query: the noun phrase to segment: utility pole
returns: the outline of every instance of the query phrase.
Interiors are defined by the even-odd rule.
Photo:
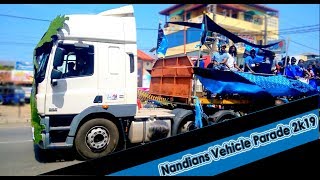
[[[284,65],[284,70],[283,75],[287,74],[286,73],[285,69],[286,71],[285,67],[286,69],[287,64],[288,50],[290,38],[288,36],[286,46],[286,53]]]
[[[213,4],[213,12],[212,10],[213,16],[213,21],[216,22],[216,16],[217,4]],[[217,49],[217,38],[216,40],[217,37],[215,32],[214,34],[214,39],[213,48],[212,49],[216,51]],[[210,50],[210,58],[212,53]]]
[[[214,41],[212,46],[211,44],[211,48],[205,41],[203,45],[204,45],[209,49],[209,53],[210,59],[212,54],[213,49],[216,49],[216,35],[214,32],[213,38],[214,36]],[[210,11],[212,11],[213,15],[213,21],[216,21],[216,9],[217,5],[215,4],[209,4],[211,5],[207,6],[207,12]],[[193,96],[196,96],[196,89],[198,88],[196,88],[198,84],[198,80],[194,75],[193,80]],[[196,63],[196,67],[199,67],[199,61],[201,53],[201,49],[202,45],[199,49],[198,58]],[[206,13],[204,11],[203,16],[204,16],[208,13]],[[205,24],[207,24],[206,21]],[[206,29],[208,28],[206,27],[205,27]],[[207,29],[206,32],[208,32]],[[201,42],[201,37],[200,40]],[[211,10],[208,10],[209,9]]]
[[[265,21],[264,26],[264,45],[267,45],[267,14],[265,14],[264,17],[264,23]]]

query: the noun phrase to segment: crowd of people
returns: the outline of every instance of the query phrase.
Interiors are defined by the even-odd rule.
[[[313,61],[312,63],[305,62],[305,61],[301,59],[297,62],[297,59],[295,57],[291,57],[291,58],[289,56],[282,58],[276,65],[274,72],[278,75],[284,75],[290,78],[296,79],[309,84],[316,88],[320,85],[320,62]]]
[[[244,57],[244,64],[238,65],[236,60],[237,54],[237,48],[233,45],[229,47],[227,52],[227,44],[221,44],[217,52],[212,55],[211,61],[206,68],[211,68],[217,70],[225,70],[246,72],[253,73],[258,73],[279,75],[283,75],[293,79],[299,80],[309,84],[316,88],[320,85],[320,63],[315,62],[307,64],[305,64],[309,62],[306,62],[301,59],[297,62],[296,57],[286,57],[279,60],[275,59],[276,55],[272,52],[265,53],[264,55],[258,55],[258,53],[253,47]],[[203,67],[204,63],[200,61],[199,67]],[[201,60],[203,59],[201,54],[200,59]]]

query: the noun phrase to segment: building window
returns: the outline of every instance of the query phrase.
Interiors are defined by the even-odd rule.
[[[255,24],[262,25],[262,19],[258,17],[256,17],[255,19],[254,17],[253,23]]]
[[[278,26],[278,24],[275,18],[271,17],[268,17],[267,20],[267,25],[268,27],[277,28]]]
[[[244,14],[244,20],[250,22],[254,21],[253,20],[253,18],[251,14]]]

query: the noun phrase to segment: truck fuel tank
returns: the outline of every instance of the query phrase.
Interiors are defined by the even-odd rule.
[[[165,120],[160,119],[162,120],[150,120],[132,121],[129,131],[129,133],[128,137],[131,143],[142,143],[169,137],[171,136],[171,120],[169,119],[163,119]]]

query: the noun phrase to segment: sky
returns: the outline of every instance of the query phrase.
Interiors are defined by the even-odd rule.
[[[47,29],[50,23],[57,15],[72,14],[96,14],[112,8],[116,8],[126,5],[124,4],[50,4],[0,4],[0,60],[19,61],[32,61],[32,56],[34,47],[39,41]],[[279,30],[284,29],[307,26],[316,30],[312,32],[304,32],[296,34],[284,34],[280,37],[285,39],[290,38],[288,55],[297,55],[302,53],[309,52],[320,54],[319,24],[320,24],[319,4],[270,4],[266,6],[279,10],[280,16]],[[138,49],[148,52],[151,48],[156,47],[157,35],[157,30],[159,21],[165,22],[165,17],[159,14],[159,12],[173,5],[171,4],[134,4],[134,10],[137,26],[137,41]]]

